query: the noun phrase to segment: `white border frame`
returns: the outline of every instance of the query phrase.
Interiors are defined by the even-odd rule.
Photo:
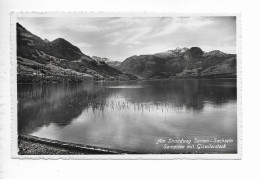
[[[154,13],[137,13],[101,12],[42,12],[11,12],[11,75],[11,117],[12,121],[11,128],[11,135],[12,137],[11,141],[12,145],[11,148],[12,158],[15,159],[68,159],[83,160],[87,159],[94,160],[92,159],[111,160],[109,159],[118,160],[141,160],[155,160],[188,159],[242,159],[242,76],[241,41],[241,14],[230,14],[226,13],[218,14],[196,14]],[[121,154],[115,155],[50,155],[18,155],[18,145],[17,136],[18,132],[17,127],[17,62],[16,35],[16,23],[18,17],[161,17],[163,16],[175,17],[186,16],[236,16],[236,43],[237,65],[237,154],[129,154],[125,155]]]

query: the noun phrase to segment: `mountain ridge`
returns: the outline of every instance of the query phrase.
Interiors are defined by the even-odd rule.
[[[180,78],[218,78],[229,77],[236,78],[236,54],[227,54],[218,50],[214,50],[209,52],[204,52],[201,48],[197,47],[193,47],[189,48],[185,47],[183,48],[178,48],[164,52],[148,55],[141,55],[137,56],[135,55],[127,58],[119,65],[118,69],[123,72],[132,74],[138,76],[139,78],[146,79],[169,78],[177,77]]]
[[[93,80],[135,80],[139,78],[142,79],[179,78],[216,78],[229,77],[236,78],[236,54],[227,54],[218,50],[213,50],[209,52],[204,52],[200,47],[182,48],[178,47],[175,49],[153,54],[141,55],[134,55],[125,59],[123,62],[114,61],[107,58],[103,58],[95,56],[91,57],[83,53],[79,48],[63,38],[58,38],[52,41],[45,39],[44,40],[30,32],[17,22],[17,62],[18,66],[17,71],[17,81],[20,83],[39,83],[76,81]]]
[[[107,65],[106,63],[98,63],[93,59],[89,56],[82,53],[80,49],[72,44],[68,41],[62,38],[58,38],[52,41],[44,40],[37,36],[33,34],[17,22],[17,65],[18,63],[17,72],[17,83],[39,83],[62,82],[69,82],[89,80],[129,80],[136,79],[135,75],[131,75],[123,73],[119,70]]]
[[[99,63],[102,62],[104,62],[108,65],[112,67],[117,68],[121,63],[122,62],[110,60],[109,58],[94,56],[90,57]]]

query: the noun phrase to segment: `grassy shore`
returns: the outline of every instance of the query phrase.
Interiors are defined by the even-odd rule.
[[[129,154],[133,152],[131,152],[113,149],[103,148],[94,146],[64,142],[42,138],[26,135],[19,135],[18,138],[18,150],[19,148],[18,154],[21,155],[74,155],[95,154]]]
[[[60,147],[43,144],[22,139],[19,138],[18,141],[18,146],[19,150],[18,154],[21,155],[81,155],[86,153],[84,153],[80,152],[69,149],[64,148]]]

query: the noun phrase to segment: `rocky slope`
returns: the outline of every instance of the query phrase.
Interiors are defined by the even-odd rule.
[[[227,54],[220,51],[216,50],[209,52],[204,52],[198,47],[193,47],[189,49],[187,48],[179,48],[165,52],[149,55],[132,56],[123,61],[118,68],[122,71],[126,73],[134,74],[140,78],[147,79],[169,78],[173,77],[186,78],[194,77],[199,78],[209,78],[232,77],[236,77],[236,54]]]
[[[114,61],[107,58],[103,58],[95,56],[92,56],[92,60],[93,59],[99,63],[102,62],[104,62],[108,65],[114,68],[118,68],[121,63],[122,62],[116,61]]]
[[[118,70],[108,65],[104,62],[97,62],[90,57],[82,53],[80,49],[64,39],[60,38],[52,41],[45,39],[43,40],[39,37],[31,33],[18,23],[17,24],[17,79],[18,83],[37,83],[60,82],[72,81],[95,80],[125,80],[136,79],[135,75],[125,74]]]

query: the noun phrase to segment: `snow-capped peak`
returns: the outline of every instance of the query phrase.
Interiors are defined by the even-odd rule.
[[[184,48],[177,47],[174,51],[181,53],[183,53],[187,51],[189,49],[186,47],[182,47]]]

